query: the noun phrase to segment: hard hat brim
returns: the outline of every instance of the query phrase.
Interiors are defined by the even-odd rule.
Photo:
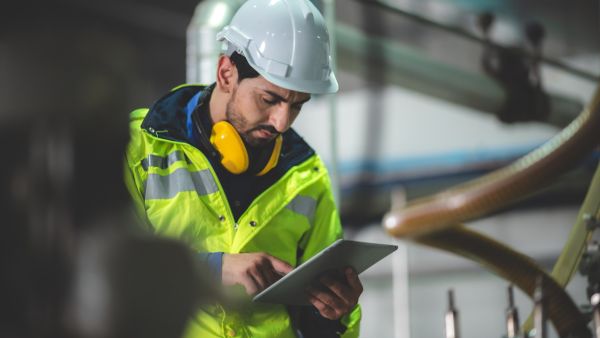
[[[339,89],[338,82],[334,73],[331,73],[328,81],[303,80],[297,79],[292,83],[284,78],[280,78],[268,73],[259,71],[255,66],[250,63],[251,66],[262,76],[269,82],[282,88],[299,92],[311,94],[329,94],[336,93]]]

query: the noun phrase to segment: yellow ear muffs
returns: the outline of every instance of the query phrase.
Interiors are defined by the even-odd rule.
[[[257,176],[261,176],[265,174],[277,165],[279,157],[281,152],[282,142],[282,136],[278,135],[275,140],[275,143],[272,151],[268,161],[264,168],[257,174]]]
[[[221,155],[221,164],[230,172],[234,174],[241,174],[247,170],[249,165],[249,156],[243,141],[239,134],[229,122],[225,121],[221,121],[213,125],[210,138],[210,142]]]
[[[220,155],[220,163],[225,169],[234,174],[240,174],[245,172],[249,169],[251,160],[253,164],[251,171],[255,173],[259,171],[256,175],[261,176],[268,172],[277,165],[281,151],[283,138],[280,134],[275,138],[272,150],[268,148],[258,153],[252,152],[253,157],[248,151],[241,137],[235,128],[228,121],[221,121],[213,125],[210,138],[210,142]]]

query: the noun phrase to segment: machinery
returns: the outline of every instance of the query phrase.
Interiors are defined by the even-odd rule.
[[[545,317],[549,318],[561,337],[592,337],[586,317],[563,289],[575,272],[586,248],[590,242],[600,214],[600,166],[596,171],[569,238],[551,274],[546,272],[529,258],[490,238],[462,226],[461,222],[477,218],[529,195],[560,174],[597,147],[599,141],[596,132],[596,127],[600,122],[600,87],[592,101],[570,125],[544,145],[510,165],[474,180],[411,203],[401,209],[391,211],[385,216],[384,226],[392,236],[410,239],[422,244],[448,251],[473,260],[513,283],[536,301],[534,321],[536,326],[534,337],[545,337]],[[581,270],[589,276],[590,286],[588,294],[593,304],[597,304],[597,281],[598,267],[594,253],[585,255]],[[531,328],[531,319],[523,326],[522,331],[529,333]]]

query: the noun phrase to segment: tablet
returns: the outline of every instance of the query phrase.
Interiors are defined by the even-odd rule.
[[[397,249],[396,245],[370,243],[346,240],[340,239],[335,242],[296,268],[276,282],[255,296],[252,300],[258,302],[273,303],[291,305],[310,305],[306,291],[308,286],[326,272],[332,270],[340,270],[346,267],[353,267],[359,274]]]

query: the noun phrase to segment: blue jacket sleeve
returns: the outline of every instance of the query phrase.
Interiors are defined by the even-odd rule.
[[[208,273],[210,278],[216,282],[221,283],[222,267],[222,262],[223,252],[202,252],[197,254],[200,261],[203,266],[208,268]]]

